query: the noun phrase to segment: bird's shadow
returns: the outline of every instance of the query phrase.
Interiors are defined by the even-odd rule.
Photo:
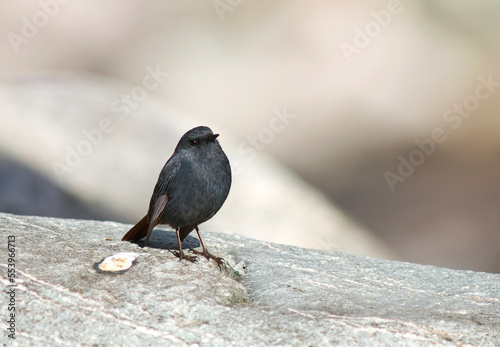
[[[147,245],[144,245],[144,239],[137,241],[132,241],[130,242],[136,244],[140,247],[143,248],[147,247],[151,248],[171,250],[179,250],[176,232],[171,230],[154,229],[149,240]],[[201,246],[200,241],[195,237],[188,235],[182,242],[182,246],[183,250],[186,250],[196,248]]]

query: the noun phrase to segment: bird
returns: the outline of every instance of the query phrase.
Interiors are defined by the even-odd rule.
[[[179,252],[174,253],[181,260],[185,259],[193,262],[197,262],[197,257],[184,254],[181,243],[191,231],[196,230],[202,247],[202,252],[191,250],[196,254],[216,260],[220,264],[222,258],[216,257],[209,253],[201,236],[198,225],[212,218],[221,208],[229,193],[232,180],[230,164],[217,139],[220,134],[214,134],[210,128],[205,126],[198,126],[186,132],[179,141],[173,153],[164,166],[160,173],[151,198],[147,214],[123,236],[122,241],[136,241],[146,237],[143,246],[147,245],[153,230],[159,224],[169,225],[175,230],[179,248]]]

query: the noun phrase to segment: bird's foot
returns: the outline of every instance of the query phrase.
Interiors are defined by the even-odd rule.
[[[184,252],[182,252],[174,251],[173,254],[180,259],[178,260],[180,261],[184,259],[189,261],[193,263],[197,263],[198,261],[198,257],[196,256],[192,256],[184,254]]]
[[[224,259],[220,257],[215,256],[206,251],[201,252],[193,249],[191,249],[188,251],[198,255],[203,256],[208,260],[213,259],[219,266],[219,267],[223,265]]]

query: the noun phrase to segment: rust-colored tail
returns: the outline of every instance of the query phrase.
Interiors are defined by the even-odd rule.
[[[147,214],[145,217],[141,219],[138,223],[127,232],[122,239],[122,241],[131,241],[138,240],[146,236],[148,232],[149,226],[149,219]]]

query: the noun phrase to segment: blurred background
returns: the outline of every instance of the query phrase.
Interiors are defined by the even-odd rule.
[[[330,249],[461,269],[500,272],[500,70],[500,3],[486,0],[400,1],[209,1],[94,1],[43,0],[10,4],[1,11],[0,76],[0,212],[135,222],[145,213],[157,175],[183,132],[201,123],[221,134],[220,142],[230,156],[236,182],[227,204],[209,225],[209,230],[233,232],[265,240],[314,248]]]

